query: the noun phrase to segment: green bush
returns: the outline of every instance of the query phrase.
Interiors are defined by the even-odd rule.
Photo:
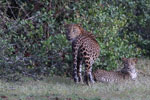
[[[93,1],[89,0],[88,1],[80,0],[81,1],[75,0],[39,0],[38,2],[34,1],[26,0],[2,0],[0,3],[2,6],[0,9],[0,37],[2,42],[1,47],[5,45],[6,49],[3,49],[3,52],[0,53],[1,57],[0,64],[1,68],[12,69],[21,73],[29,73],[31,74],[35,73],[63,75],[70,76],[72,72],[72,62],[71,47],[70,43],[66,39],[64,34],[64,30],[63,23],[80,23],[86,31],[91,31],[95,35],[98,42],[100,46],[100,56],[94,65],[94,69],[101,68],[105,69],[110,70],[117,68],[122,57],[138,57],[149,54],[150,46],[149,34],[150,9],[149,0],[145,0],[141,1],[137,0],[132,1],[132,0],[104,0]],[[6,58],[7,56],[7,61],[2,58]]]
[[[131,43],[129,42],[130,38],[132,41],[132,37],[129,37],[128,33],[124,32],[123,32],[125,35],[121,37],[120,34],[121,29],[122,29],[127,26],[128,17],[129,16],[125,15],[124,10],[123,11],[122,7],[116,7],[115,5],[111,4],[107,4],[107,2],[103,3],[101,2],[103,1],[95,2],[90,1],[88,2],[84,2],[84,4],[80,5],[75,5],[74,8],[77,12],[78,10],[80,15],[76,14],[76,17],[70,22],[78,23],[82,22],[82,24],[86,30],[92,31],[96,36],[99,43],[101,49],[100,60],[99,59],[95,66],[97,67],[104,68],[108,70],[109,70],[113,69],[117,67],[119,63],[118,62],[121,58],[126,57],[140,57],[142,52],[140,48],[135,45],[137,44]],[[131,34],[135,37],[138,36],[135,34]]]

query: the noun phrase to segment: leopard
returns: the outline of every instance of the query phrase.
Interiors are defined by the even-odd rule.
[[[108,71],[100,69],[97,70],[93,73],[94,79],[96,82],[109,83],[116,83],[125,82],[127,80],[135,80],[137,78],[137,74],[138,72],[135,67],[138,60],[136,59],[138,58],[122,58],[123,65],[124,67],[118,71]]]
[[[72,44],[72,48],[73,64],[73,74],[74,82],[76,83],[80,83],[84,84],[85,81],[88,85],[95,83],[94,82],[92,71],[92,66],[96,59],[99,57],[100,53],[100,48],[99,44],[96,39],[96,37],[92,33],[87,31],[79,24],[66,24],[65,27],[66,33],[66,37],[70,42]],[[84,72],[82,71],[83,67],[82,69],[83,64],[85,66],[84,69],[85,69]],[[84,79],[83,76],[83,72],[84,74]]]

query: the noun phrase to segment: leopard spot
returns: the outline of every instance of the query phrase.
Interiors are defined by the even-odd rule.
[[[87,53],[85,52],[82,54],[87,55]]]

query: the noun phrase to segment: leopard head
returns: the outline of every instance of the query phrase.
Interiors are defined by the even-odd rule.
[[[129,74],[133,80],[137,77],[137,72],[135,66],[138,60],[137,58],[127,58],[129,59],[126,58],[121,59],[123,60],[124,67],[122,71],[124,71],[125,73],[125,71],[129,73]]]
[[[76,39],[79,35],[83,33],[82,30],[83,32],[83,30],[79,24],[66,24],[65,27],[66,32],[65,32],[67,39],[71,42]]]

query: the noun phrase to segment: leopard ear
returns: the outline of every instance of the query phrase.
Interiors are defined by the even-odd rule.
[[[127,58],[123,57],[122,60],[124,62],[128,61],[127,60]]]
[[[76,24],[80,27],[83,26],[79,23],[80,24]]]
[[[69,23],[68,25],[65,21],[64,23],[64,27],[68,27]]]
[[[135,58],[132,60],[136,63],[139,61],[137,60],[139,59]]]
[[[86,32],[85,31],[80,23],[78,24],[76,24],[79,28],[81,32],[82,33]]]

